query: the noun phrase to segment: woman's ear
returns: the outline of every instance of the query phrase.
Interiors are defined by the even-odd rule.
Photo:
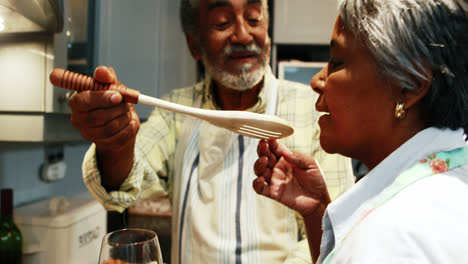
[[[188,47],[191,53],[193,58],[198,61],[199,60],[201,59],[200,49],[199,45],[199,41],[195,39],[192,35],[187,33],[186,35],[185,35]]]
[[[431,86],[432,82],[432,71],[428,66],[427,71],[424,75],[426,79],[420,79],[419,82],[418,88],[414,90],[402,89],[400,91],[400,97],[404,102],[404,109],[408,109],[417,104],[427,93]]]

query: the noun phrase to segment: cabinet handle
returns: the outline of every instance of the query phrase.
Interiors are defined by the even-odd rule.
[[[50,75],[50,80],[53,85],[64,88],[77,91],[94,90],[92,91],[103,90],[113,90],[121,93],[125,101],[130,103],[137,104],[140,92],[134,89],[129,88],[124,85],[120,83],[114,84],[108,84],[102,83],[97,81],[91,77],[85,75],[59,68],[55,68]]]

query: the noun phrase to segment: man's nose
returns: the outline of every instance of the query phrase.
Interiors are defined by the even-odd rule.
[[[253,37],[250,32],[250,27],[246,24],[247,22],[243,19],[239,19],[235,25],[233,35],[232,33],[231,39],[232,43],[237,43],[241,44],[246,45],[252,41]]]

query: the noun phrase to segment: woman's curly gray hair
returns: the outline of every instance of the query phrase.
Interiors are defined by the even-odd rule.
[[[413,90],[418,88],[420,83],[432,77],[431,87],[421,103],[421,111],[423,119],[426,125],[452,129],[463,128],[468,134],[468,1],[463,0],[339,0],[340,16],[348,30],[356,36],[358,40],[363,42],[372,55],[382,78],[395,83],[406,89]]]

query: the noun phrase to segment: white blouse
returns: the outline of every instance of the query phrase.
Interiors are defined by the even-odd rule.
[[[336,244],[337,246],[331,263],[464,263],[468,259],[465,253],[468,242],[468,164],[443,173],[430,176],[418,181],[400,192],[391,200],[374,211],[355,227],[355,225],[373,205],[377,196],[394,181],[397,176],[414,163],[433,154],[466,146],[465,137],[462,129],[455,131],[447,129],[428,128],[420,132],[396,150],[372,170],[352,188],[328,206],[323,222],[324,232],[322,238],[320,264]]]

